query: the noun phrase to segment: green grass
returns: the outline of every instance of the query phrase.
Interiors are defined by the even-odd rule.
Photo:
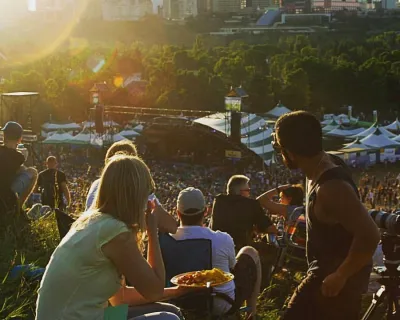
[[[33,263],[37,267],[45,267],[53,251],[56,247],[59,241],[59,237],[56,223],[54,215],[44,220],[30,222],[23,218],[0,217],[0,242],[1,246],[0,255],[0,275],[4,278],[0,278],[0,319],[4,320],[27,319],[34,319],[35,307],[37,297],[38,281],[31,281],[21,275],[15,279],[11,279],[8,274],[14,265]],[[279,319],[279,315],[295,287],[300,281],[304,273],[287,271],[274,276],[271,286],[266,289],[260,294],[259,299],[258,314],[260,319],[273,320]],[[364,298],[364,311],[370,303],[371,297]],[[382,310],[378,310],[380,311],[374,319],[384,319]],[[188,316],[188,320],[193,319]]]

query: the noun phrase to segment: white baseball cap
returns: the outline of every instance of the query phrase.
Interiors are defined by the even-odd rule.
[[[205,199],[203,193],[198,189],[192,187],[188,187],[180,192],[177,201],[177,208],[180,213],[186,215],[195,215],[205,211],[206,206]]]

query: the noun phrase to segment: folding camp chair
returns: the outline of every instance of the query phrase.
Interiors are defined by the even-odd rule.
[[[75,221],[75,219],[66,213],[56,208],[55,211],[55,215],[57,223],[57,225],[60,237],[60,240],[63,239],[70,229],[72,225]]]
[[[168,234],[159,234],[159,238],[166,274],[166,287],[172,286],[170,279],[179,274],[192,271],[207,270],[212,269],[212,247],[211,240],[207,239],[198,239],[176,240]],[[219,317],[213,316],[213,301],[215,297],[222,299],[229,303],[233,307],[236,302],[228,296],[222,293],[216,292],[212,288],[186,295],[172,302],[183,310],[191,312],[202,318],[206,317],[210,319],[219,319],[234,315],[238,311],[249,311],[246,309],[239,310],[240,306],[236,309],[231,309],[228,314]]]

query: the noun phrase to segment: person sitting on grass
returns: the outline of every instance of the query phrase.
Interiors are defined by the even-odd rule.
[[[92,320],[103,319],[110,310],[108,305],[123,307],[129,305],[128,319],[143,319],[178,320],[181,316],[179,309],[173,305],[153,302],[165,299],[175,298],[186,291],[178,287],[165,289],[165,270],[159,243],[157,217],[148,205],[148,195],[154,190],[155,186],[149,170],[145,163],[138,157],[117,154],[108,160],[101,176],[98,191],[91,209],[81,215],[53,253],[47,266],[38,291],[36,320],[79,319]],[[147,231],[148,242],[147,259],[142,256],[142,234]],[[123,286],[123,279],[130,283],[133,287]]]
[[[231,306],[225,301],[215,297],[214,306],[214,312],[219,315],[229,312],[231,307],[238,310],[246,301],[247,306],[251,308],[251,316],[256,314],[256,306],[261,284],[261,270],[260,259],[257,251],[252,247],[248,246],[242,247],[235,257],[235,247],[232,237],[227,233],[218,231],[214,231],[207,227],[204,227],[204,218],[207,212],[206,202],[203,193],[198,189],[190,187],[181,191],[177,200],[177,214],[180,220],[180,225],[176,233],[172,237],[177,240],[198,239],[209,239],[212,243],[212,268],[218,268],[225,272],[232,272],[235,277],[234,281],[228,283],[214,288],[216,291],[226,294],[235,301],[235,305]]]

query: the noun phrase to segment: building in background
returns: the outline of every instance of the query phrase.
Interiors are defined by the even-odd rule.
[[[290,13],[309,13],[311,12],[312,4],[312,0],[281,0],[281,2],[280,6],[285,12]]]
[[[104,21],[134,21],[138,20],[144,16],[148,14],[153,14],[153,5],[151,0],[102,0],[102,13]]]
[[[77,15],[76,4],[75,0],[36,0],[36,9],[33,14],[36,16],[36,20],[42,23],[53,23],[63,21],[72,21],[79,18],[75,15]]]
[[[29,15],[28,6],[27,0],[0,0],[0,30],[14,27],[18,26],[23,23],[23,20]]]
[[[348,11],[355,11],[360,9],[362,5],[361,4],[358,0],[344,0],[346,1],[340,0],[313,0],[312,6],[312,10],[314,11],[323,12],[332,12],[345,10]]]
[[[215,13],[238,13],[242,10],[241,9],[242,0],[213,0],[212,3],[212,12]]]
[[[181,20],[190,17],[196,17],[198,14],[208,12],[210,8],[209,0],[163,0],[163,17],[170,20]]]
[[[382,0],[380,3],[381,8],[384,9],[390,10],[397,9],[397,1],[395,0]],[[375,2],[375,6],[378,3],[378,2]]]
[[[280,2],[277,0],[241,0],[241,9],[245,11],[260,11],[264,12],[269,9],[275,9],[279,8]]]

